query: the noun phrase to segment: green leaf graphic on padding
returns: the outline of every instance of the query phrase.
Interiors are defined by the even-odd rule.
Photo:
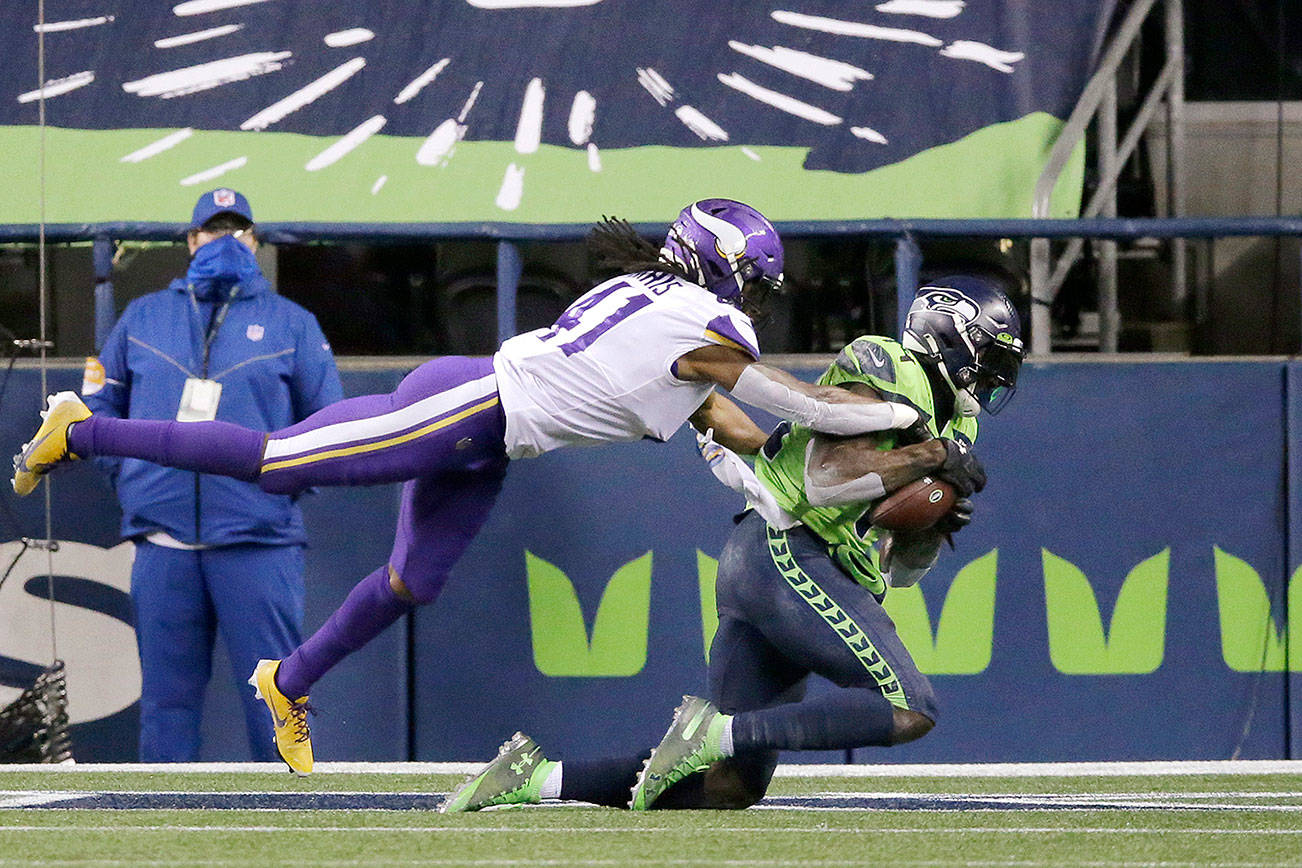
[[[1118,596],[1111,620],[1110,629],[1105,632],[1096,596],[1086,576],[1076,566],[1044,549],[1042,553],[1050,656],[1055,667],[1064,674],[1142,674],[1152,672],[1160,666],[1164,655],[1166,608],[1170,552],[1168,548],[1136,565],[1129,573]]]
[[[1270,601],[1266,588],[1257,571],[1245,561],[1214,546],[1214,558],[1218,600],[1222,653],[1227,666],[1237,672],[1283,672],[1288,666],[1288,624],[1279,629],[1271,613]],[[1302,581],[1297,578],[1300,571],[1295,572],[1289,588],[1288,612],[1302,612]],[[1293,661],[1293,671],[1302,671],[1302,658]]]
[[[590,641],[574,586],[566,574],[554,565],[525,551],[534,659],[539,672],[552,677],[623,677],[637,674],[646,663],[652,564],[652,551],[626,564],[614,573],[603,593],[594,621]]]
[[[988,667],[992,655],[997,569],[997,549],[964,566],[956,576],[945,598],[934,637],[921,585],[889,590],[883,606],[895,623],[899,636],[909,650],[920,671],[926,674],[978,674]]]
[[[717,559],[697,550],[697,562],[705,659],[708,664],[711,644],[718,627],[718,618],[715,593],[718,563]]]

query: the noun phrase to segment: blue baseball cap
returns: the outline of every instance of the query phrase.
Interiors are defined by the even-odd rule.
[[[217,214],[229,212],[240,215],[252,223],[253,217],[251,207],[244,195],[228,188],[218,188],[201,195],[194,207],[190,229],[197,229]]]

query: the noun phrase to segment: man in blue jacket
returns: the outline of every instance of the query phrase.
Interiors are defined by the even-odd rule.
[[[243,683],[260,659],[286,657],[299,643],[303,612],[305,527],[293,497],[264,493],[256,484],[169,468],[136,459],[100,459],[114,481],[123,512],[122,534],[137,543],[131,585],[142,674],[140,761],[179,762],[198,759],[200,719],[216,633],[221,632],[244,709],[254,759],[277,760],[272,728],[262,704]],[[220,419],[264,431],[280,430],[343,398],[331,350],[313,314],[274,293],[257,264],[252,210],[244,196],[226,188],[207,192],[196,203],[187,240],[192,259],[185,277],[128,305],[97,359],[88,360],[82,393],[94,413],[121,418],[192,421]]]

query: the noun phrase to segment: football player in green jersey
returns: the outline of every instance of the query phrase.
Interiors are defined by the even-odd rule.
[[[781,750],[829,750],[905,743],[929,733],[938,717],[934,692],[911,658],[881,605],[889,587],[912,585],[935,563],[943,539],[972,520],[971,495],[985,486],[985,471],[971,450],[980,410],[995,414],[1013,394],[1024,353],[1017,312],[1002,291],[988,279],[958,274],[923,286],[910,309],[902,341],[865,335],[845,347],[818,383],[913,407],[921,417],[913,427],[838,439],[784,421],[765,439],[757,427],[746,437],[737,423],[719,440],[758,449],[755,471],[708,435],[701,438],[702,451],[719,479],[747,496],[749,506],[720,555],[716,586],[719,623],[709,658],[709,698],[685,697],[668,732],[648,759],[628,757],[602,761],[550,761],[534,741],[519,732],[487,767],[452,794],[440,809],[453,812],[557,797],[628,808],[744,808],[762,799]],[[960,500],[932,530],[884,534],[866,522],[872,503],[926,474],[952,483]],[[809,674],[818,673],[842,689],[806,698]]]

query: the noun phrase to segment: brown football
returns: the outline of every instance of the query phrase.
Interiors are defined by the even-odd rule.
[[[931,527],[952,508],[956,500],[954,487],[945,481],[929,477],[923,477],[898,489],[875,504],[869,512],[870,524],[888,530],[922,530]]]

